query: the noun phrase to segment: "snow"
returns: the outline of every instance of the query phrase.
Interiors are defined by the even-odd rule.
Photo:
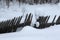
[[[50,28],[44,29],[41,30],[40,28],[40,30],[32,28],[33,27],[27,26],[24,28],[22,28],[24,29],[18,32],[13,33],[1,34],[0,35],[0,39],[2,40],[6,39],[4,40],[21,40],[19,39],[24,40],[29,40],[27,39],[32,40],[60,40],[60,34],[59,36],[60,32],[59,29],[60,31],[60,27],[55,25],[54,27],[51,26]]]
[[[53,16],[57,15],[57,17],[60,15],[60,4],[55,4],[57,5],[53,4],[47,4],[39,5],[41,4],[36,5],[22,4],[21,3],[20,7],[16,4],[14,5],[13,3],[9,8],[5,7],[4,8],[0,8],[0,21],[2,21],[14,18],[15,17],[17,17],[23,15],[23,18],[21,22],[25,21],[23,20],[27,13],[29,14],[30,13],[34,14],[33,15],[33,19],[31,24],[32,26],[35,22],[36,24],[36,20],[38,16],[48,16],[46,15],[51,16],[49,23],[50,21],[51,23],[51,19],[53,18]],[[0,34],[0,40],[60,40],[60,25],[54,25],[56,26],[52,26],[48,28],[44,29],[36,29],[30,26],[26,26],[21,30],[17,32],[12,33]],[[56,18],[56,19],[57,19],[58,18]]]

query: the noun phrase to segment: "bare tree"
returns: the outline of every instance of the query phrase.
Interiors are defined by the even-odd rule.
[[[19,2],[19,7],[20,5],[21,0],[16,0]]]
[[[33,0],[35,1],[33,2],[37,4],[39,1],[40,0]]]
[[[6,4],[8,7],[9,9],[9,6],[10,0],[6,0]]]
[[[9,0],[12,1],[14,0]]]
[[[59,3],[59,0],[58,0],[54,3],[56,4]]]
[[[22,0],[22,1],[24,4],[26,0]]]
[[[0,1],[1,1],[2,0],[0,0]]]

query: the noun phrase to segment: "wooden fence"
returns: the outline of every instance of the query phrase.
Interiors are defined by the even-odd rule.
[[[22,18],[24,17],[22,16],[18,17],[14,17],[13,19],[5,21],[0,22],[0,34],[3,33],[5,33],[16,32],[17,28],[23,27],[21,28],[23,28],[27,26],[31,26],[32,18],[33,20],[33,16],[30,12],[30,14],[26,14],[26,16],[24,22],[25,23],[20,23]],[[35,22],[34,26],[31,27],[38,29],[43,29],[51,26],[58,25],[60,24],[60,15],[58,18],[56,21],[57,22],[54,22],[56,18],[56,14],[52,22],[50,23],[48,23],[50,16],[45,16],[47,17],[41,16],[40,15],[38,19],[36,19],[36,22],[39,22],[39,25],[38,28]]]

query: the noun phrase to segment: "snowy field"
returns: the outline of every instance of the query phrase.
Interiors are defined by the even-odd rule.
[[[4,21],[8,19],[11,19],[15,17],[17,17],[22,15],[24,18],[27,13],[32,13],[33,14],[33,20],[32,20],[32,24],[34,24],[36,20],[36,19],[38,16],[47,16],[48,15],[49,16],[50,15],[51,17],[49,22],[51,22],[54,16],[57,15],[57,17],[60,15],[60,4],[57,4],[55,5],[55,4],[43,4],[43,5],[39,5],[39,4],[38,5],[28,5],[28,4],[21,4],[20,7],[17,5],[18,3],[17,4],[11,4],[9,8],[6,8],[6,6],[3,7],[0,7],[0,21]],[[52,27],[46,28],[46,29],[41,29],[39,30],[39,29],[36,29],[30,26],[27,26],[22,29],[22,30],[14,33],[6,33],[6,34],[0,34],[0,40],[60,40],[60,25],[51,26]],[[21,22],[23,22],[22,20]],[[3,6],[3,5],[2,5]],[[56,19],[57,19],[57,18]],[[22,19],[23,20],[23,19]]]

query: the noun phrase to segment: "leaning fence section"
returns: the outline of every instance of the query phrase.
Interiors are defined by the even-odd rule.
[[[34,16],[30,13],[31,14],[26,14],[26,15],[25,19],[23,23],[21,23],[21,18],[22,20],[23,16],[18,17],[14,17],[13,19],[0,22],[0,34],[3,33],[5,33],[16,32],[17,28],[23,27],[21,28],[23,28],[27,26],[31,26],[32,21],[33,17]],[[50,18],[50,16],[39,16],[37,20],[36,18],[36,22],[39,22],[39,25],[38,28],[35,22],[32,27],[38,29],[42,29],[52,26],[56,25],[60,25],[60,15],[57,19],[55,23],[56,16],[57,15],[55,15],[52,21],[53,22],[48,23],[48,22]]]

